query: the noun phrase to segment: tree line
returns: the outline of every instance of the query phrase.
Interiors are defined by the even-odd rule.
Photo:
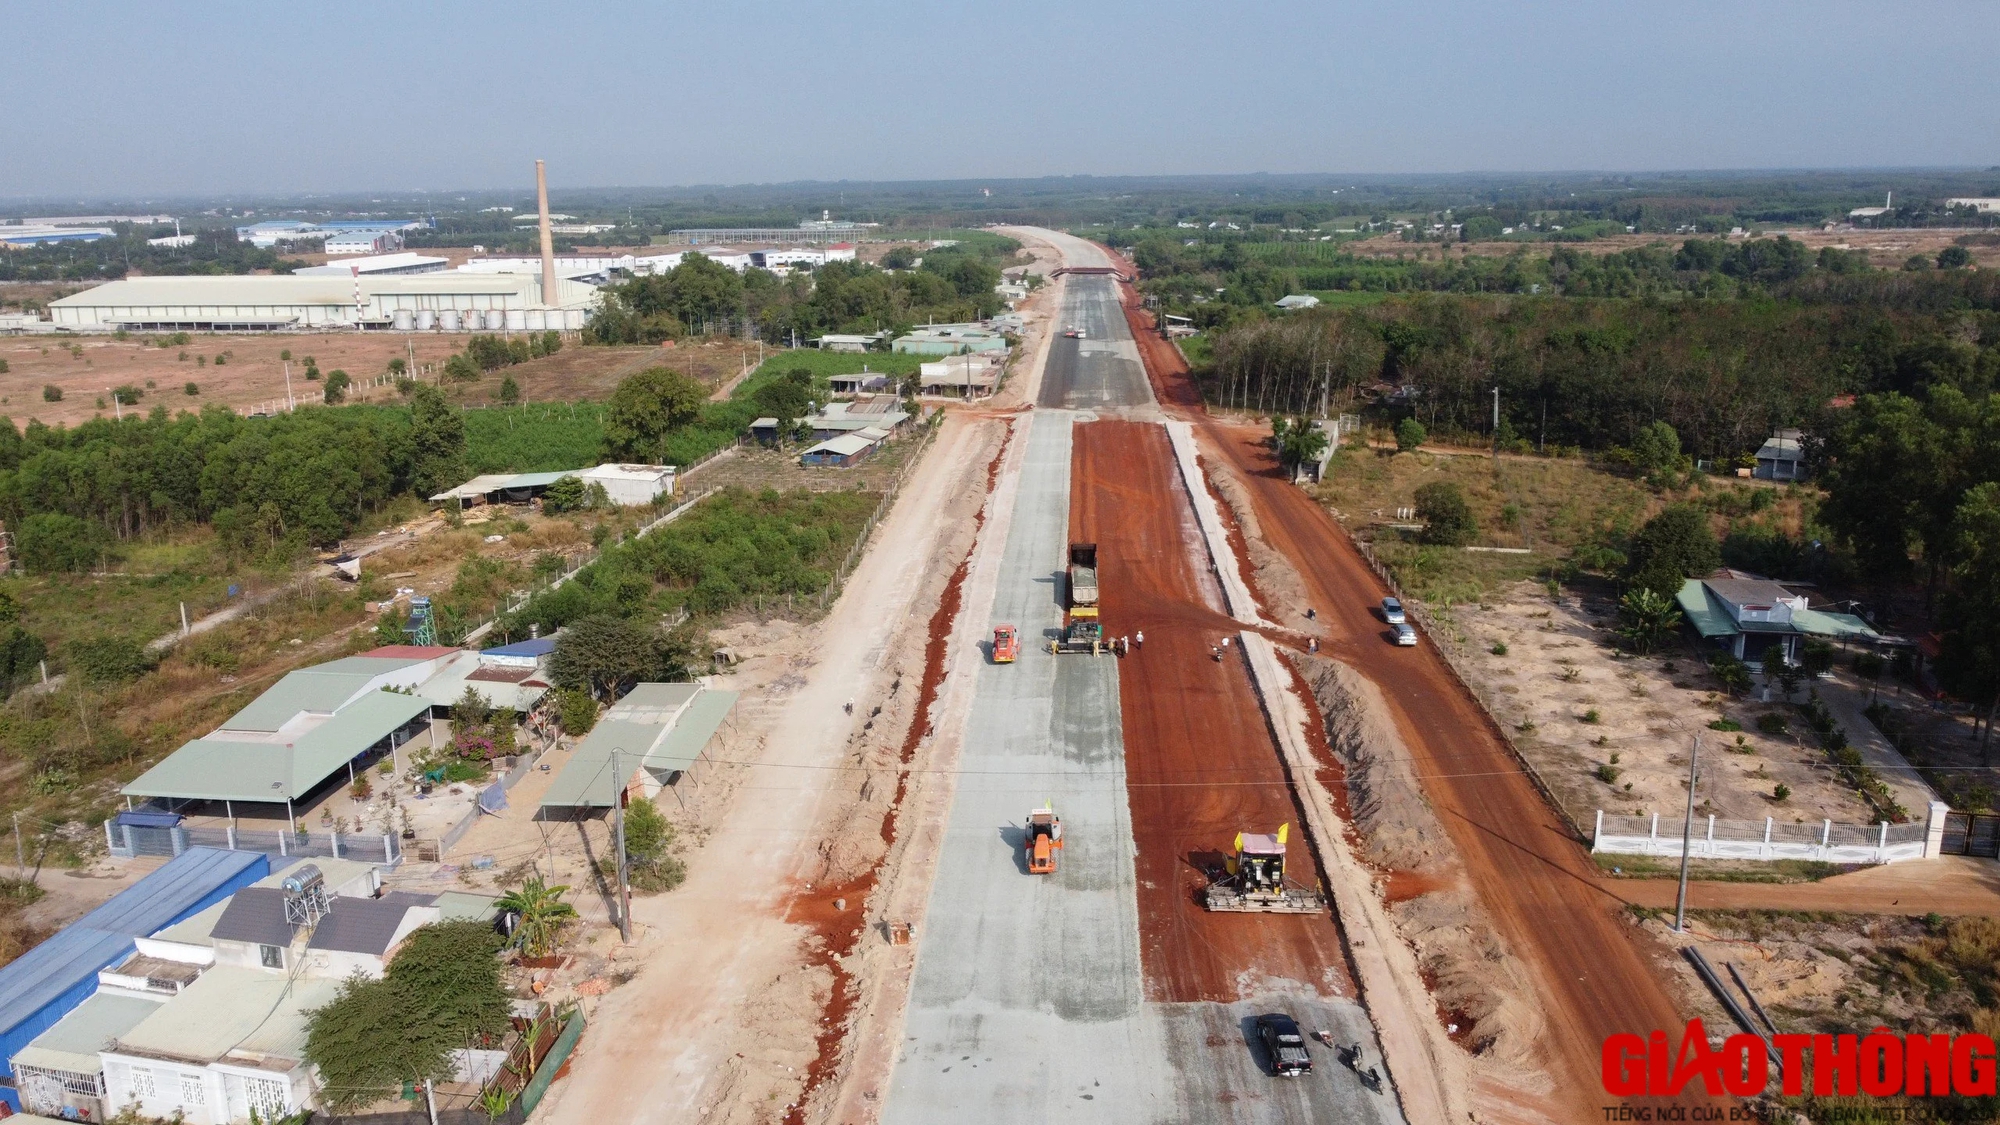
[[[1803,302],[1921,307],[1938,310],[1954,307],[2000,308],[2000,281],[1989,272],[1966,270],[1972,259],[1966,247],[1954,244],[1934,256],[1913,256],[1901,270],[1874,270],[1863,252],[1823,248],[1815,253],[1796,240],[1782,236],[1747,240],[1687,239],[1676,249],[1663,244],[1597,254],[1558,245],[1545,254],[1530,253],[1525,246],[1506,256],[1452,255],[1387,258],[1356,255],[1338,243],[1287,241],[1198,241],[1192,247],[1166,237],[1146,237],[1131,248],[1146,292],[1201,327],[1224,327],[1270,314],[1271,303],[1288,294],[1306,292],[1507,294],[1650,299],[1788,299]]]
[[[400,493],[429,495],[465,480],[465,424],[434,386],[415,384],[407,406],[355,406],[309,409],[267,418],[244,417],[218,404],[172,416],[161,405],[142,418],[95,418],[76,427],[0,424],[0,515],[15,532],[15,547],[30,570],[81,570],[99,566],[120,541],[178,524],[212,524],[229,550],[237,556],[296,555],[311,546],[331,544]]]
[[[1501,443],[1600,450],[1627,445],[1655,420],[1670,423],[1695,457],[1720,461],[1750,453],[1778,426],[1822,427],[1838,395],[1902,392],[1943,384],[1979,395],[2000,384],[2000,317],[1989,310],[1915,311],[1860,303],[1611,301],[1421,295],[1360,308],[1313,310],[1214,332],[1196,376],[1210,401],[1270,413],[1316,413],[1352,402],[1363,388],[1383,385],[1391,411],[1416,417],[1431,433],[1493,435],[1493,390],[1500,388]]]
[[[678,267],[661,274],[641,277],[605,289],[603,304],[585,328],[585,340],[605,344],[650,344],[694,334],[725,333],[777,341],[802,340],[829,332],[871,333],[883,329],[902,330],[919,323],[967,321],[993,315],[1004,306],[993,290],[1001,278],[995,256],[975,249],[944,248],[926,251],[919,268],[888,271],[860,262],[830,262],[811,272],[798,271],[782,278],[769,271],[751,268],[739,273],[698,254],[689,254]]]

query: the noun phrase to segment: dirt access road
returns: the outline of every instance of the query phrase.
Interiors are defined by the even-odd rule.
[[[1555,1103],[1544,1108],[1558,1121],[1601,1121],[1600,1049],[1606,1036],[1679,1027],[1682,1018],[1657,960],[1663,953],[1618,915],[1618,903],[1598,890],[1592,864],[1434,651],[1425,646],[1407,650],[1388,645],[1374,609],[1386,592],[1329,515],[1281,475],[1258,429],[1223,425],[1208,416],[1176,350],[1159,340],[1128,287],[1127,311],[1161,402],[1194,423],[1205,460],[1228,467],[1247,485],[1264,540],[1297,570],[1325,633],[1323,652],[1350,664],[1380,688],[1434,808],[1461,859],[1466,879],[1512,950],[1528,963],[1547,1016],[1544,1043]],[[1304,607],[1280,607],[1279,621],[1297,623]]]

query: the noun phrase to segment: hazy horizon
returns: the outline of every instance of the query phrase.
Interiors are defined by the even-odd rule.
[[[840,11],[615,4],[560,21],[535,5],[444,3],[415,10],[367,1],[345,7],[338,25],[273,20],[263,6],[212,2],[162,25],[151,6],[117,0],[92,8],[42,7],[13,13],[16,42],[66,46],[18,53],[0,79],[0,144],[12,156],[0,178],[0,199],[66,200],[521,190],[541,156],[557,189],[683,190],[748,186],[1206,175],[1548,175],[1984,169],[2000,163],[2000,76],[1985,58],[2000,9],[1917,1],[1890,18],[1861,4],[1596,5],[1542,1],[1495,12],[1460,0],[1383,11],[1352,5],[1217,17],[1196,5],[1115,3],[1082,9],[1031,0],[999,15],[881,0]]]

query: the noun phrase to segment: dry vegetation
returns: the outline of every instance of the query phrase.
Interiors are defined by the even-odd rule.
[[[1442,255],[1459,256],[1502,257],[1521,251],[1535,257],[1546,257],[1557,245],[1585,254],[1610,254],[1647,246],[1678,247],[1685,238],[1706,236],[1647,234],[1612,235],[1585,242],[1529,242],[1495,241],[1464,244],[1410,243],[1391,233],[1343,244],[1343,248],[1363,257],[1439,259]],[[1786,236],[1802,243],[1815,255],[1822,248],[1864,251],[1875,268],[1898,269],[1912,254],[1932,257],[1967,234],[1959,228],[1876,230],[1756,229],[1758,237]],[[1967,247],[1978,265],[1988,268],[2000,266],[2000,243],[1975,239]]]

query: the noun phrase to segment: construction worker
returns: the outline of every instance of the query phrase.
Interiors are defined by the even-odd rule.
[[[1129,655],[1130,647],[1130,638],[1121,636],[1120,641],[1120,656]]]
[[[1221,642],[1221,647],[1226,649],[1230,646],[1232,638],[1226,635]]]
[[[1313,607],[1308,607],[1305,614],[1308,620],[1316,620],[1316,611]]]
[[[1309,638],[1308,647],[1309,654],[1316,654],[1318,650],[1318,643],[1316,638]]]
[[[1143,631],[1138,631],[1134,637],[1136,644],[1142,646],[1144,638]]]

